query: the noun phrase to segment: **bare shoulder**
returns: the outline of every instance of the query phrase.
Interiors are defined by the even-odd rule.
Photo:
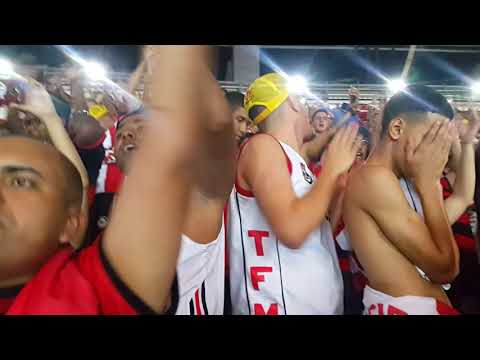
[[[239,161],[240,163],[245,162],[249,163],[254,161],[255,163],[262,162],[266,161],[267,162],[275,161],[276,157],[282,159],[283,153],[280,144],[271,136],[264,134],[257,134],[244,144],[241,155]],[[268,156],[262,156],[262,154],[268,154]]]
[[[389,194],[391,195],[400,189],[399,181],[393,172],[387,168],[380,166],[372,166],[366,165],[354,170],[353,170],[349,177],[345,197],[346,201],[352,201],[359,204],[372,203],[380,200]]]

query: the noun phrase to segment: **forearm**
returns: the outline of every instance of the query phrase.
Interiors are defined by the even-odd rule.
[[[315,162],[319,161],[322,153],[325,147],[328,143],[332,136],[332,133],[328,132],[325,132],[319,135],[318,135],[311,141],[304,144],[305,150],[306,159],[310,162]]]
[[[87,108],[86,103],[84,96],[84,89],[83,91],[84,86],[83,81],[79,79],[72,79],[71,84],[71,90],[70,103],[72,107],[76,110],[79,110]]]
[[[137,68],[131,77],[130,77],[128,85],[128,92],[132,93],[132,95],[137,88],[143,76],[146,69],[146,62],[144,59],[139,66]]]
[[[474,149],[473,144],[462,144],[461,156],[459,164],[458,169],[455,169],[456,178],[453,187],[453,195],[458,197],[465,201],[465,208],[473,202],[473,200],[475,189],[475,182],[476,178],[475,169],[475,153]]]
[[[48,118],[42,118],[54,146],[68,158],[79,171],[84,189],[88,189],[89,184],[88,175],[84,165],[76,149],[66,131],[64,127],[61,119],[53,114],[48,116]]]
[[[456,244],[444,205],[441,188],[435,181],[430,181],[426,182],[417,182],[416,186],[422,205],[425,223],[429,231],[431,239],[434,244],[442,264],[444,265],[446,272],[458,271],[459,257],[458,248]]]
[[[317,228],[324,220],[336,191],[338,177],[332,175],[327,172],[322,172],[315,185],[312,190],[303,197],[295,199],[291,205],[287,210],[288,212],[280,224],[282,230],[279,235],[286,243],[286,245],[295,248],[300,247],[311,232]]]

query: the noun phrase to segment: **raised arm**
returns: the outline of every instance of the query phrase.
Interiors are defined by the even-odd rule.
[[[281,147],[275,140],[268,136],[258,135],[246,146],[239,162],[239,177],[243,178],[257,199],[261,208],[273,230],[277,235],[280,241],[290,248],[299,248],[308,236],[324,219],[331,201],[337,189],[339,176],[350,168],[354,160],[360,142],[355,140],[358,127],[355,125],[339,130],[329,147],[329,149],[323,170],[312,190],[300,199],[294,193],[288,171],[286,159]],[[268,156],[258,156],[258,154],[268,154]]]
[[[205,59],[208,48],[203,46],[155,46],[155,55],[152,60],[151,91],[152,96],[150,104],[149,121],[141,147],[135,155],[130,173],[126,179],[113,210],[110,224],[106,231],[103,246],[106,256],[117,274],[130,289],[154,310],[160,313],[166,310],[176,266],[183,223],[192,186],[192,169],[191,164],[199,147],[204,146],[207,140],[204,136],[203,125],[209,115],[207,98],[198,95],[202,93],[207,69]]]
[[[48,132],[50,139],[55,147],[67,157],[79,171],[84,189],[83,193],[82,212],[86,219],[88,218],[88,201],[87,196],[89,183],[87,171],[66,130],[61,119],[57,114],[50,96],[43,86],[34,80],[29,78],[29,87],[27,88],[25,105],[12,105],[12,107],[31,113],[41,120]],[[81,237],[82,237],[87,225],[86,221],[82,225]],[[79,245],[83,238],[74,239],[74,245]]]
[[[311,162],[315,162],[319,161],[322,153],[326,146],[333,137],[337,129],[332,127],[326,131],[314,137],[314,139],[303,144],[301,151],[302,151],[302,156],[306,161]]]
[[[459,124],[458,135],[452,145],[452,158],[449,164],[451,169],[455,174],[455,180],[453,183],[453,191],[450,197],[445,200],[445,207],[449,218],[450,224],[454,224],[458,219],[473,202],[475,187],[475,153],[473,141],[480,126],[480,121],[475,119],[467,124]]]

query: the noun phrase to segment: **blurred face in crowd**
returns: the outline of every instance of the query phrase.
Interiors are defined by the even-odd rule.
[[[312,126],[315,132],[315,133],[319,134],[329,129],[332,124],[332,120],[329,114],[323,111],[318,111],[314,116],[312,120]]]
[[[244,138],[247,132],[247,127],[250,121],[250,120],[246,111],[244,108],[239,106],[234,110],[232,115],[234,122],[234,131],[237,144],[240,144]]]
[[[131,159],[134,153],[140,145],[141,141],[143,138],[145,117],[141,114],[133,115],[122,120],[116,132],[116,139],[114,149],[117,164],[123,173],[127,174]]]
[[[71,119],[68,123],[67,130],[71,139],[73,143],[79,147],[83,147],[90,146],[98,142],[101,138],[105,132],[105,129],[92,117],[85,111],[73,114]]]
[[[61,243],[68,243],[75,231],[75,220],[65,202],[65,194],[68,186],[59,153],[53,146],[23,137],[2,137],[0,141],[0,205],[0,287],[7,287],[21,284],[28,280],[57,249]]]

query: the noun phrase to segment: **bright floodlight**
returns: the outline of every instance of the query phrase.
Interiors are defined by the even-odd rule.
[[[5,59],[0,59],[0,75],[5,75],[9,76],[14,74],[14,71],[12,63]]]
[[[308,92],[308,88],[306,79],[300,75],[296,75],[288,78],[288,82],[287,84],[289,92],[297,94],[300,94]]]
[[[471,87],[472,92],[475,94],[480,94],[480,81],[476,81],[478,82],[473,83]]]
[[[393,79],[395,80],[390,80],[388,83],[388,89],[391,91],[389,92],[396,93],[402,91],[407,87],[406,83],[403,80],[399,79]]]
[[[94,62],[89,62],[85,63],[84,68],[86,75],[91,79],[95,81],[103,80],[106,79],[106,73],[105,69],[101,64]]]

